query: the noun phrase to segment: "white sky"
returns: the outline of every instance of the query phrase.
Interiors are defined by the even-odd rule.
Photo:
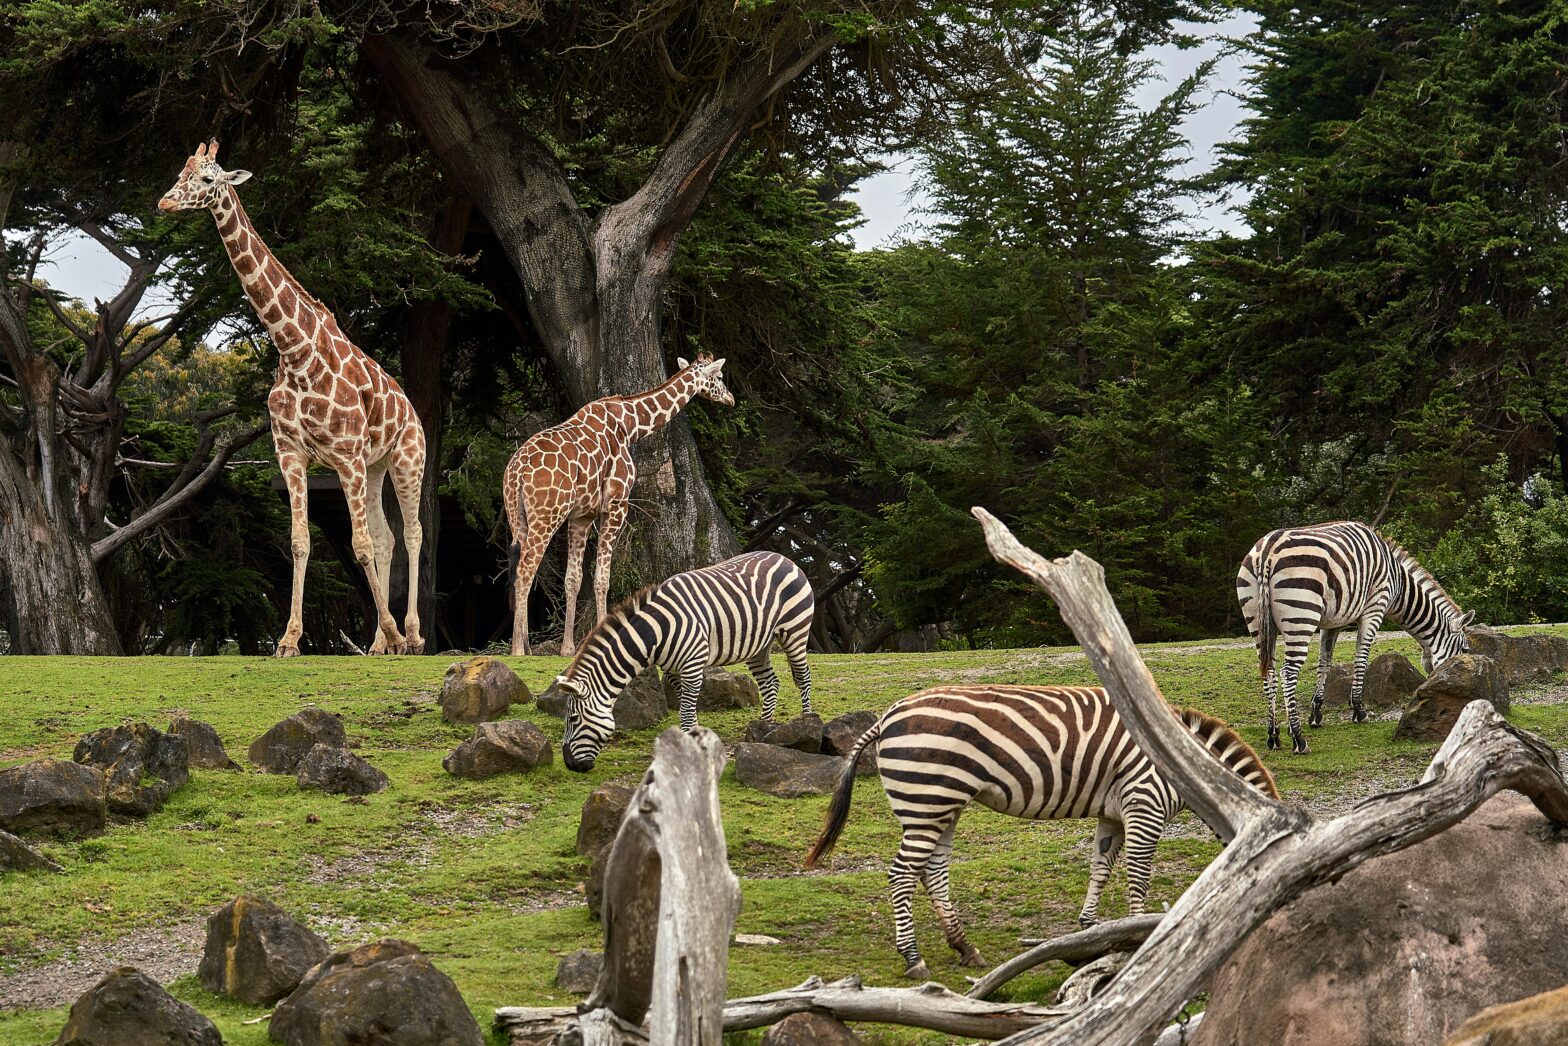
[[[861,182],[850,198],[860,205],[866,221],[851,234],[855,247],[866,251],[918,235],[918,211],[925,200],[911,157],[888,157],[889,170]],[[1233,138],[1237,122],[1246,114],[1234,94],[1244,77],[1244,59],[1233,54],[1223,58],[1198,96],[1200,107],[1182,127],[1190,142],[1191,158],[1182,173],[1197,174],[1212,168],[1215,145]],[[78,235],[58,242],[40,274],[54,286],[91,304],[94,298],[109,299],[123,283],[126,269],[92,240]],[[1150,106],[1203,61],[1222,52],[1225,40],[1243,37],[1256,26],[1251,15],[1239,15],[1208,27],[1187,27],[1189,32],[1201,32],[1207,40],[1202,46],[1184,51],[1172,46],[1155,47],[1146,54],[1156,62],[1163,79],[1147,84],[1140,102]],[[1193,231],[1236,231],[1241,225],[1226,203],[1199,200],[1189,220]],[[167,302],[154,292],[144,304],[143,314],[166,310]],[[190,220],[204,220],[204,216],[191,215]]]

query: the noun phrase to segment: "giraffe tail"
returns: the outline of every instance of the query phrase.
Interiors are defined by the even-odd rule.
[[[506,588],[508,595],[508,606],[513,605],[515,598],[516,579],[517,569],[521,553],[520,543],[514,539],[508,547],[508,562]]]
[[[819,862],[830,853],[836,844],[848,819],[856,776],[856,767],[862,750],[880,736],[882,725],[879,718],[856,742],[847,757],[847,764],[835,789],[824,826],[819,837],[805,860],[804,868],[808,870],[815,868]]]

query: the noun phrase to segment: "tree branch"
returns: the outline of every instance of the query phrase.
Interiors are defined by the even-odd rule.
[[[966,996],[975,999],[986,999],[1002,985],[1029,970],[1049,961],[1057,960],[1074,963],[1096,958],[1111,952],[1126,950],[1142,943],[1164,918],[1163,913],[1149,913],[1100,923],[1091,927],[1043,942],[1001,964],[974,982]]]

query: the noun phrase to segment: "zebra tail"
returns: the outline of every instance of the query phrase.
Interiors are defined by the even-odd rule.
[[[809,870],[815,868],[819,862],[830,854],[837,842],[848,819],[856,776],[856,767],[862,750],[880,736],[881,724],[880,720],[868,729],[857,741],[848,755],[848,762],[834,791],[823,829],[805,860],[804,869]]]
[[[1258,598],[1259,614],[1260,678],[1267,679],[1273,668],[1274,649],[1277,639],[1277,630],[1272,614],[1272,573],[1266,570],[1260,577]]]

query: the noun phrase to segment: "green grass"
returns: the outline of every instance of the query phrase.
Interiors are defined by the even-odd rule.
[[[94,728],[142,719],[162,728],[177,711],[214,724],[236,758],[269,725],[311,703],[343,715],[351,745],[391,776],[393,787],[360,803],[298,790],[291,777],[203,770],[146,822],[118,821],[101,838],[41,845],[66,874],[10,874],[0,879],[0,974],[49,961],[82,939],[110,940],[201,917],[241,892],[259,893],[308,920],[339,946],[390,935],[414,941],[455,981],[485,1028],[498,1005],[565,1004],[576,1000],[551,985],[560,954],[601,944],[601,929],[576,898],[587,864],[573,852],[578,812],[590,788],[609,779],[635,783],[647,765],[656,729],[616,737],[589,776],[572,775],[556,762],[531,774],[466,783],[446,775],[439,761],[472,731],[442,723],[433,700],[449,658],[0,659],[0,768],[44,756],[69,758],[77,736]],[[893,949],[884,875],[898,832],[875,778],[860,779],[850,823],[828,871],[800,876],[799,863],[825,816],[827,797],[778,800],[738,785],[727,770],[719,789],[731,862],[742,881],[745,902],[736,931],[780,937],[784,947],[737,946],[731,953],[731,996],[788,987],[815,973],[829,979],[860,972],[870,984],[899,984],[903,963]],[[1086,882],[1091,822],[1025,823],[976,809],[958,827],[953,893],[974,941],[991,962],[1015,952],[1017,937],[1071,931]],[[817,708],[825,717],[886,704],[925,686],[955,682],[1088,683],[1093,673],[1075,649],[813,657]],[[1393,721],[1352,726],[1332,709],[1306,757],[1267,756],[1288,800],[1322,804],[1415,779],[1435,746],[1392,742]],[[1143,653],[1169,698],[1226,718],[1261,749],[1263,711],[1252,650],[1217,643],[1151,645]],[[1154,908],[1173,902],[1219,849],[1205,832],[1162,842],[1150,896]],[[265,1011],[213,997],[187,976],[171,990],[215,1019],[230,1045],[265,1044],[265,1024],[242,1024]],[[0,1046],[49,1042],[64,1021],[64,1011],[0,1013]],[[916,908],[920,941],[935,977],[962,991],[964,979],[924,904]],[[1568,704],[1519,706],[1513,718],[1559,746],[1568,745]],[[1054,966],[1010,984],[1010,998],[1044,997],[1066,973]],[[561,668],[561,658],[507,659],[536,692]],[[738,740],[750,710],[702,717],[728,741]],[[876,1042],[941,1042],[942,1037],[884,1028]],[[518,710],[558,739],[560,722],[525,708]],[[1101,904],[1106,916],[1123,911],[1119,884]],[[1388,640],[1377,647],[1414,654],[1409,640]],[[787,715],[793,695],[787,683],[780,707]]]

